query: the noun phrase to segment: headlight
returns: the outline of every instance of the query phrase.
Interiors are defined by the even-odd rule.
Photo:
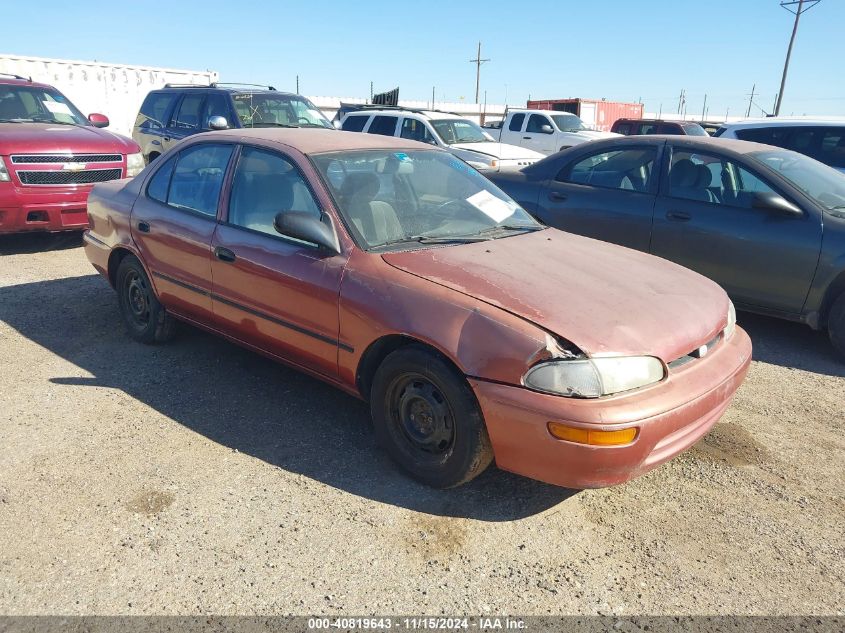
[[[127,166],[126,177],[133,177],[140,173],[144,169],[145,165],[144,159],[142,153],[127,154]]]
[[[736,328],[736,313],[735,308],[733,303],[729,299],[729,303],[727,319],[727,324],[724,330],[724,339],[726,340],[730,338],[734,333]]]
[[[6,182],[10,181],[10,177],[5,165],[4,160],[0,156],[0,182]]]
[[[665,373],[663,363],[655,357],[605,357],[589,359],[567,360],[558,360],[542,363],[530,369],[523,378],[524,385],[536,390],[570,397],[595,398],[634,389],[658,382],[664,378]]]

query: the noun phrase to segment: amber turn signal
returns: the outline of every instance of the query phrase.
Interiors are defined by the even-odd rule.
[[[638,428],[634,427],[618,430],[608,431],[587,429],[567,426],[557,422],[549,422],[548,425],[549,432],[556,438],[576,443],[602,446],[627,444],[633,441],[636,437],[638,433]]]

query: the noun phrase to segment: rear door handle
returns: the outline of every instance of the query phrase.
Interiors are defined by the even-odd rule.
[[[550,191],[548,195],[549,199],[555,201],[563,201],[567,199],[567,195],[564,193],[556,191]]]
[[[151,228],[149,224],[148,223],[143,221],[139,221],[137,225],[138,230],[145,233],[149,233]]]
[[[526,140],[530,140],[533,138],[529,136],[523,136],[523,139]]]
[[[670,220],[687,221],[691,219],[690,214],[685,212],[679,211],[668,211],[666,214],[666,218]]]
[[[221,247],[216,247],[214,250],[214,254],[216,258],[222,261],[227,262],[233,262],[236,260],[236,256],[234,252],[229,249]]]

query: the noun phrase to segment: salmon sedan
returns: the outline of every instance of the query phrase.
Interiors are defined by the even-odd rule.
[[[376,436],[395,461],[416,479],[438,488],[469,482],[494,460],[500,468],[573,489],[622,483],[662,463],[697,442],[721,416],[746,373],[752,352],[749,338],[736,324],[734,309],[723,289],[700,275],[653,256],[543,226],[474,169],[444,151],[405,139],[313,129],[254,129],[199,134],[179,144],[134,179],[98,185],[91,194],[85,248],[89,260],[117,291],[121,314],[130,336],[144,343],[161,343],[173,337],[175,320],[188,322],[311,374],[369,402]]]

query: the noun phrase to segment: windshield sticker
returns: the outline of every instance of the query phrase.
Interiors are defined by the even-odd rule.
[[[70,108],[66,104],[58,102],[52,101],[43,101],[42,103],[48,111],[54,114],[59,114],[72,115]]]
[[[498,223],[513,215],[516,209],[513,205],[495,196],[486,190],[482,190],[466,199],[466,201],[478,209],[493,220]]]
[[[410,158],[404,153],[394,153],[394,156],[401,162],[411,161],[410,160]]]

